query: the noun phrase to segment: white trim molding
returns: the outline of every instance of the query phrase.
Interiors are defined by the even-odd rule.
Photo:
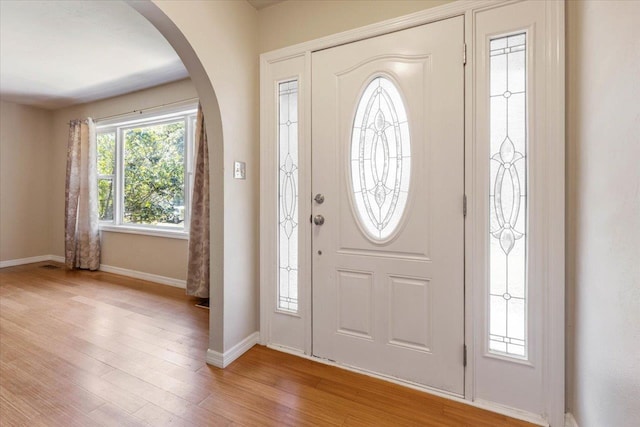
[[[130,234],[151,236],[185,240],[189,240],[189,231],[173,230],[169,229],[165,230],[154,228],[138,227],[122,225],[104,224],[100,224],[99,228],[101,232],[118,233],[123,233]]]
[[[493,412],[541,426],[547,427],[551,426],[546,419],[540,415],[529,412],[508,406],[480,399],[477,399],[473,401],[464,401],[471,406],[487,410]]]
[[[572,414],[572,413],[567,412],[565,415],[565,427],[580,427]]]
[[[63,263],[65,262],[65,258],[63,256],[51,255],[50,256],[50,261],[59,262],[59,263]]]
[[[184,289],[186,288],[186,280],[178,279],[149,273],[123,268],[101,264],[99,270],[105,272],[156,283]],[[39,256],[17,259],[0,261],[0,268],[4,268],[41,262],[51,261],[55,262],[64,263],[64,257],[55,255],[43,255]]]
[[[206,355],[206,363],[222,369],[230,365],[234,361],[258,343],[260,336],[260,332],[255,332],[253,333],[231,348],[223,353],[208,349]]]
[[[58,259],[54,259],[54,255],[42,255],[40,256],[36,256],[24,258],[0,261],[0,268],[4,268],[22,265],[36,263],[46,261],[58,261]],[[64,261],[64,259],[61,260]]]
[[[99,270],[105,272],[142,280],[184,289],[186,288],[186,280],[178,279],[144,272],[123,268],[101,264]]]

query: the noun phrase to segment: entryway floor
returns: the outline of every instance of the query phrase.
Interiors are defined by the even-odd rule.
[[[196,308],[183,290],[101,272],[82,272],[40,267],[51,262],[0,269],[0,417],[3,425],[56,426],[138,426],[282,425],[297,426],[317,425],[372,426],[527,426],[531,424],[373,378],[258,346],[252,349],[224,370],[205,365],[205,355],[208,344],[208,311]]]

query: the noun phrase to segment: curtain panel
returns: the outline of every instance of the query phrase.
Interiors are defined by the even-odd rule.
[[[204,118],[200,104],[198,108],[196,127],[196,155],[194,171],[194,180],[192,197],[189,236],[187,281],[186,290],[187,295],[203,298],[209,298],[210,258],[210,246],[209,161],[207,136]]]
[[[97,154],[95,126],[92,118],[82,120],[73,120],[70,124],[68,147],[65,195],[65,262],[68,268],[72,269],[76,268],[93,270],[97,270],[100,265],[100,246],[97,183]]]

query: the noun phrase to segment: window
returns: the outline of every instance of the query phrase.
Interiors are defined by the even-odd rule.
[[[279,154],[278,158],[279,176],[279,280],[277,302],[277,309],[295,313],[298,311],[298,112],[297,108],[298,92],[298,82],[295,80],[279,83],[278,99],[279,111],[278,124],[279,122],[278,136]]]
[[[195,136],[196,109],[192,106],[180,109],[166,110],[132,120],[115,123],[97,124],[97,144],[99,216],[102,228],[119,231],[174,235],[188,231],[189,218],[192,156]]]
[[[527,357],[527,204],[527,131],[526,108],[526,33],[505,36],[490,40],[490,133],[491,157],[487,160],[491,163],[490,184],[490,277],[489,300],[490,314],[489,347],[491,351],[517,357]]]
[[[399,225],[407,202],[410,179],[410,169],[411,165],[409,125],[403,100],[397,87],[390,79],[380,76],[369,83],[359,100],[352,128],[351,149],[351,179],[356,209],[361,223],[368,234],[378,242],[390,237]]]

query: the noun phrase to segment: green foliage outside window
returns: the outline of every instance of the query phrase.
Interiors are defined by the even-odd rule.
[[[184,220],[185,154],[185,123],[181,121],[174,123],[147,126],[125,130],[123,135],[124,177],[124,188],[123,223],[156,225],[161,224],[178,224]],[[114,220],[114,210],[116,138],[115,133],[97,134],[98,164],[98,191],[100,220]]]
[[[114,207],[113,202],[114,192],[115,156],[115,133],[97,134],[97,172],[99,176],[98,181],[98,208],[100,220],[113,220],[113,211]]]
[[[165,223],[179,223],[184,219],[179,216],[184,206],[184,180],[185,176],[184,161],[185,127],[183,122],[168,124],[151,126],[127,130],[124,136],[124,213],[123,222],[128,223],[154,224]]]

